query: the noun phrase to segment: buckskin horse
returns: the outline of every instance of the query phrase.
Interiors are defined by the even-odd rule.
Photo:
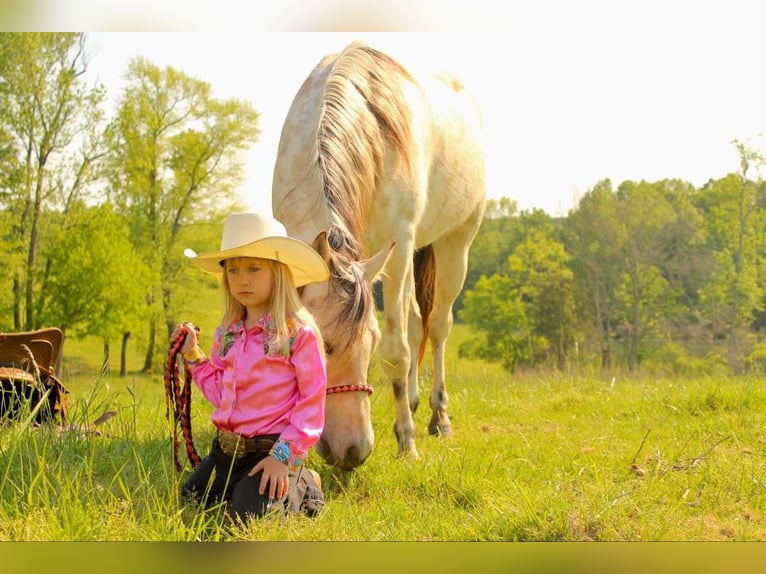
[[[377,345],[384,373],[391,381],[396,407],[395,431],[399,454],[416,454],[414,414],[418,406],[418,369],[430,339],[433,362],[433,382],[430,395],[431,416],[427,431],[434,436],[451,433],[445,377],[445,347],[452,324],[452,307],[463,286],[467,269],[469,248],[482,222],[486,201],[485,163],[481,137],[481,117],[474,99],[457,78],[446,72],[418,76],[386,53],[356,41],[337,54],[325,56],[310,73],[295,96],[283,125],[273,174],[272,209],[289,234],[313,245],[328,263],[332,275],[327,282],[305,286],[302,298],[317,320],[326,342],[328,381],[325,428],[315,450],[327,463],[349,470],[361,465],[373,450],[374,436],[370,415],[368,369]],[[384,322],[382,336],[378,325],[372,285],[379,278],[382,282]]]

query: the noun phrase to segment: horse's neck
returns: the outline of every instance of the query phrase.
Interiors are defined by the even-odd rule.
[[[280,204],[274,206],[274,216],[284,225],[288,235],[310,244],[320,232],[329,229],[330,225],[325,204],[322,198],[312,195],[301,193],[300,188],[292,191],[288,198]]]
[[[322,190],[322,179],[316,165],[316,135],[321,109],[316,102],[316,93],[323,84],[326,73],[315,70],[306,81],[292,103],[291,107],[282,129],[278,154],[273,175],[272,194],[272,207],[274,216],[285,226],[288,235],[311,243],[321,231],[328,229],[330,222]]]

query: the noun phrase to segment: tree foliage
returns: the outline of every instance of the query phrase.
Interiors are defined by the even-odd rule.
[[[45,323],[59,326],[65,331],[72,330],[80,336],[93,335],[106,339],[116,338],[125,331],[135,330],[142,315],[146,313],[145,288],[149,272],[129,240],[127,222],[106,204],[90,208],[81,203],[74,205],[63,224],[55,228],[44,254],[57,263],[48,277],[47,290],[41,298],[43,302],[41,317]]]
[[[0,139],[4,167],[0,171],[0,182],[3,186],[0,201],[9,223],[4,229],[5,255],[12,265],[13,327],[31,329],[38,325],[34,315],[36,295],[40,290],[46,264],[37,260],[42,222],[46,210],[65,210],[67,204],[82,193],[90,179],[94,164],[103,153],[98,135],[98,126],[101,119],[100,107],[104,97],[103,89],[87,87],[81,77],[87,65],[83,34],[65,33],[2,33],[0,39]]]
[[[184,280],[182,250],[178,240],[181,229],[204,221],[221,219],[222,215],[237,208],[235,189],[243,180],[243,152],[258,138],[258,114],[249,103],[241,100],[219,100],[213,97],[211,85],[170,67],[162,69],[143,58],[134,58],[129,65],[126,89],[120,101],[117,114],[108,131],[111,152],[109,197],[129,222],[131,242],[151,273],[146,284],[146,299],[152,310],[149,326],[150,336],[144,370],[152,370],[159,322],[164,321],[169,335],[175,323],[173,295]],[[160,336],[163,345],[168,337]]]
[[[735,141],[742,159],[739,173],[733,173],[698,188],[681,180],[624,181],[614,190],[609,180],[598,181],[566,217],[556,220],[533,213],[517,213],[513,202],[491,206],[471,251],[472,273],[482,272],[482,278],[467,282],[463,312],[457,315],[483,334],[462,346],[464,355],[491,357],[510,367],[544,364],[561,369],[576,354],[577,360],[596,361],[605,370],[618,365],[634,370],[646,363],[656,365],[658,356],[675,357],[679,365],[710,365],[717,342],[725,340],[729,366],[736,371],[761,363],[757,331],[762,326],[766,283],[762,271],[766,253],[766,185],[761,179],[749,180],[747,174],[764,165],[762,155]],[[679,355],[681,349],[690,354],[689,358]],[[500,326],[514,319],[516,324]]]

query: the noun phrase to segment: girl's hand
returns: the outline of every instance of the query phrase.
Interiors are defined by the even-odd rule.
[[[289,475],[289,470],[286,464],[277,460],[273,456],[269,455],[257,463],[249,472],[248,476],[255,476],[258,472],[263,471],[259,487],[259,494],[264,495],[268,486],[268,495],[269,499],[280,499],[287,495]]]
[[[176,327],[172,335],[171,340],[176,340],[177,337],[180,337],[183,332],[186,331],[185,339],[180,351],[182,354],[189,351],[198,345],[198,336],[196,327],[190,322],[186,322]]]

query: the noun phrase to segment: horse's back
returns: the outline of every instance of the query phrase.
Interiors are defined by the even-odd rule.
[[[464,227],[467,221],[481,219],[486,201],[486,182],[482,119],[475,97],[455,76],[445,72],[421,72],[415,76],[417,84],[405,88],[404,92],[410,109],[412,137],[410,156],[411,173],[407,179],[401,177],[397,167],[394,163],[379,187],[367,234],[375,234],[377,225],[383,233],[392,229],[384,214],[403,222],[414,223],[415,243],[417,248],[430,244],[440,238]]]

